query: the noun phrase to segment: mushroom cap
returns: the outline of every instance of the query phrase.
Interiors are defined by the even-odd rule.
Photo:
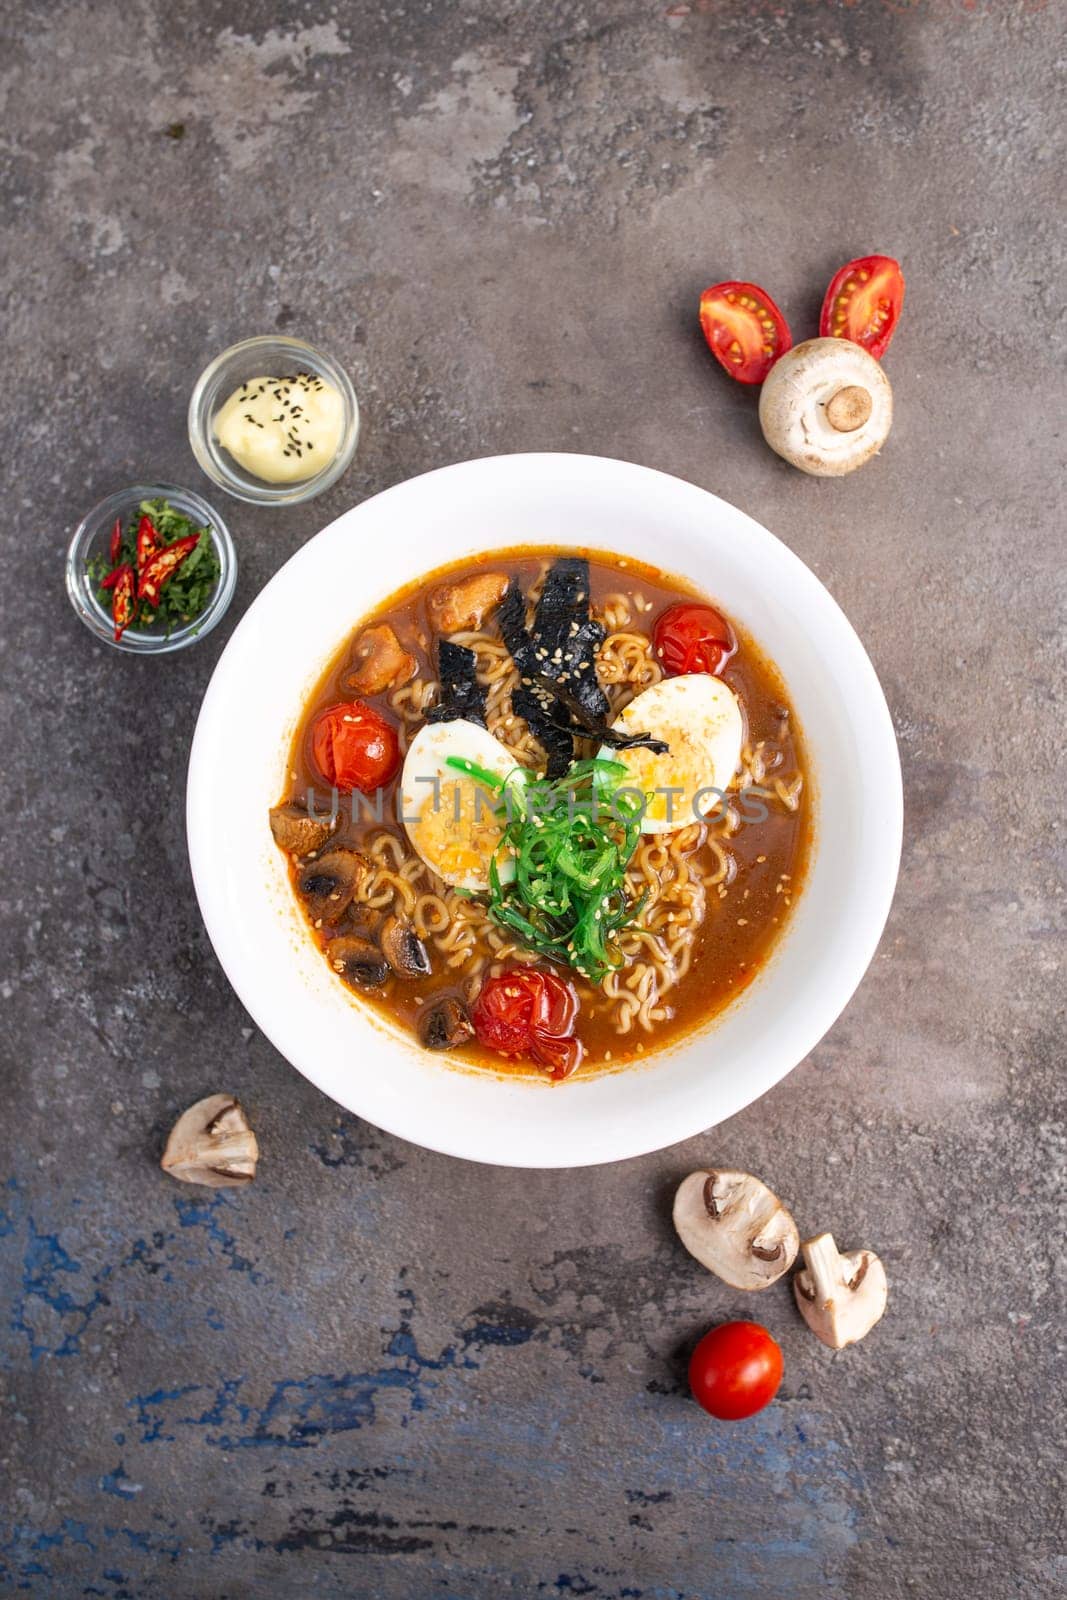
[[[417,978],[430,975],[432,969],[428,951],[411,923],[406,918],[394,916],[388,918],[382,927],[378,936],[382,953],[395,973],[402,978]]]
[[[230,1094],[216,1094],[200,1100],[182,1114],[171,1131],[161,1162],[162,1169],[181,1181],[211,1187],[241,1186],[254,1179],[259,1152],[256,1137],[239,1102]]]
[[[370,871],[370,861],[362,853],[344,846],[337,846],[303,863],[297,876],[297,888],[313,921],[331,923],[339,920]]]
[[[458,1047],[473,1037],[474,1031],[467,1008],[458,998],[445,997],[429,1004],[419,1012],[418,1030],[421,1043],[429,1050],[446,1050]]]
[[[861,346],[841,337],[827,337],[805,341],[783,355],[772,368],[762,386],[759,404],[760,422],[767,444],[788,462],[811,475],[840,476],[855,470],[878,452],[890,432],[893,414],[892,389],[881,366]]]
[[[341,822],[340,810],[322,817],[309,815],[305,806],[290,800],[271,809],[270,824],[274,838],[281,848],[291,854],[303,856],[321,850]]]
[[[326,948],[327,959],[344,980],[359,989],[371,989],[381,987],[389,977],[390,967],[386,957],[375,943],[360,934],[339,935],[328,942]]]
[[[732,1170],[705,1170],[691,1173],[677,1189],[673,1212],[674,1225],[684,1246],[702,1265],[732,1286],[746,1291],[767,1288],[791,1268],[799,1246],[799,1234],[791,1215],[776,1196],[758,1177]]]

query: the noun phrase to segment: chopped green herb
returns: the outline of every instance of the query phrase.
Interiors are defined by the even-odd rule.
[[[150,517],[158,537],[158,548],[164,549],[181,539],[200,533],[198,544],[162,585],[158,608],[146,598],[136,599],[129,626],[132,630],[162,632],[166,638],[176,629],[195,621],[207,608],[214,594],[221,575],[221,564],[209,525],[201,527],[163,498],[142,501],[123,532],[117,561],[102,553],[89,559],[88,572],[102,608],[111,611],[112,595],[103,585],[108,576],[125,563],[137,570],[137,531],[142,517]]]
[[[623,963],[617,936],[636,919],[644,902],[627,896],[626,871],[640,837],[642,805],[631,793],[616,793],[628,771],[621,763],[596,759],[574,763],[558,781],[506,785],[508,817],[501,840],[515,856],[515,881],[503,884],[495,858],[490,864],[490,916],[538,954],[572,967],[597,984]]]

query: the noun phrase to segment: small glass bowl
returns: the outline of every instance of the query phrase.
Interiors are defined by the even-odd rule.
[[[355,451],[361,426],[357,396],[348,375],[336,361],[300,339],[282,336],[267,335],[249,338],[223,351],[202,373],[191,396],[188,415],[188,429],[191,448],[201,469],[225,491],[246,502],[268,505],[292,504],[310,500],[331,486],[347,470]],[[337,451],[331,460],[311,477],[294,482],[272,484],[243,469],[215,438],[212,424],[218,411],[239,385],[260,374],[279,376],[302,370],[312,372],[336,387],[342,396],[344,410],[343,431]]]
[[[233,596],[237,577],[237,556],[229,530],[210,504],[194,492],[172,485],[135,485],[112,494],[95,506],[80,522],[71,541],[66,562],[66,588],[75,612],[96,637],[118,650],[144,655],[159,655],[178,651],[202,639],[223,618]],[[192,621],[166,634],[164,624],[148,630],[127,629],[117,641],[110,609],[101,606],[87,568],[91,557],[108,554],[111,530],[116,518],[121,518],[124,529],[142,501],[163,498],[199,525],[208,527],[220,561],[220,576],[206,608]]]

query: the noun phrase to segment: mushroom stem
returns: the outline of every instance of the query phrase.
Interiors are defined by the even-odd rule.
[[[814,1301],[821,1305],[828,1304],[844,1281],[842,1258],[836,1247],[832,1234],[825,1233],[803,1242],[801,1249],[802,1255],[811,1283]]]
[[[839,1253],[831,1233],[824,1233],[802,1242],[801,1249],[804,1265],[794,1278],[795,1300],[800,1313],[816,1336],[833,1349],[840,1349],[863,1338],[884,1313],[887,1300],[887,1286],[884,1268],[878,1256],[868,1249],[845,1254]]]
[[[760,423],[769,446],[786,460],[803,471],[819,476],[838,476],[853,471],[878,452],[890,432],[893,411],[891,387],[878,363],[860,346],[837,336],[804,341],[775,362],[762,386],[759,405]]]
[[[869,420],[873,407],[872,396],[868,390],[858,385],[849,385],[837,391],[826,404],[825,411],[827,420],[836,431],[843,433],[852,432],[861,427]]]

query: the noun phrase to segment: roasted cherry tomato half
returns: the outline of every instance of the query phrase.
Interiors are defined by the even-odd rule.
[[[772,299],[758,286],[747,282],[728,281],[709,287],[701,296],[699,313],[702,330],[712,352],[731,377],[744,384],[761,384],[773,365],[793,344],[787,323]]]
[[[901,267],[895,259],[880,255],[872,255],[851,261],[836,273],[827,290],[820,315],[820,335],[824,337],[843,337],[862,346],[876,359],[881,359],[890,344],[903,304],[905,286]]]
[[[581,1063],[582,1055],[582,1043],[573,1035],[562,1037],[542,1034],[535,1036],[530,1052],[537,1062],[548,1070],[549,1076],[559,1082],[573,1074]]]
[[[749,1321],[734,1321],[712,1328],[696,1345],[689,1362],[689,1380],[693,1397],[711,1415],[723,1420],[738,1420],[752,1415],[765,1407],[775,1396],[782,1378],[783,1364],[780,1347],[764,1327]]]
[[[326,783],[342,792],[360,791],[370,793],[388,783],[398,770],[400,763],[399,743],[395,727],[364,701],[355,701],[338,703],[323,710],[316,717],[311,730],[311,754],[314,765]]]
[[[653,634],[654,653],[669,677],[699,672],[717,675],[736,649],[736,641],[728,623],[714,608],[702,604],[681,602],[668,608],[658,617]]]
[[[471,1019],[479,1042],[505,1056],[528,1055],[547,1068],[554,1080],[569,1076],[581,1062],[581,1043],[571,1033],[578,1009],[577,997],[570,984],[553,972],[541,968],[520,967],[486,980],[472,1008]]]

